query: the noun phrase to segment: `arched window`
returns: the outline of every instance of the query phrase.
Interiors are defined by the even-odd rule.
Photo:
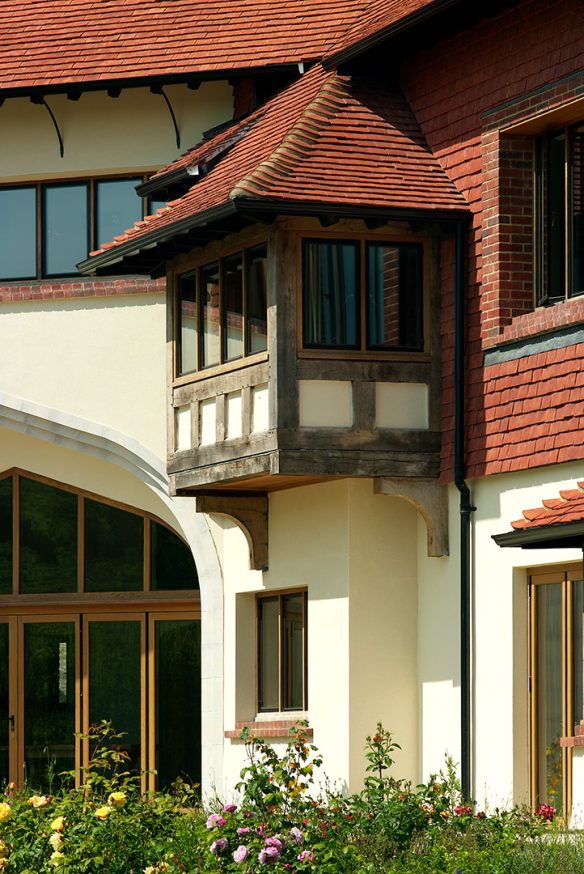
[[[105,718],[126,735],[122,743],[132,769],[143,774],[143,787],[166,787],[178,776],[200,782],[200,607],[198,574],[190,548],[160,519],[136,509],[36,476],[11,470],[0,477],[0,782],[11,780],[41,788],[46,785],[48,765],[54,772],[80,770],[89,758],[87,743],[74,737]]]

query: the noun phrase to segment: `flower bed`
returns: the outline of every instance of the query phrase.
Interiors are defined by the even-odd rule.
[[[445,773],[416,788],[389,776],[396,744],[382,726],[366,742],[367,775],[364,792],[346,798],[331,792],[314,798],[314,771],[322,762],[314,746],[308,743],[301,727],[293,733],[285,755],[279,757],[269,745],[244,733],[249,760],[235,789],[239,803],[216,803],[203,810],[194,788],[178,780],[171,792],[140,795],[138,778],[125,771],[124,755],[115,749],[116,734],[104,723],[92,739],[97,748],[81,788],[65,784],[53,794],[17,793],[10,785],[0,803],[0,871],[40,874],[57,871],[69,874],[194,874],[198,872],[291,872],[420,874],[531,874],[537,872],[580,874],[584,869],[584,840],[578,835],[567,841],[554,822],[554,809],[544,805],[536,813],[520,810],[484,812],[462,799],[454,768],[448,761]]]

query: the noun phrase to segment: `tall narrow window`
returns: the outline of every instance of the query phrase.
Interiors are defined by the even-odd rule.
[[[422,314],[422,246],[404,244],[368,243],[366,247],[367,255],[367,348],[380,350],[397,349],[419,351],[423,348]]]
[[[178,374],[185,374],[197,370],[198,364],[198,348],[199,344],[196,272],[192,271],[179,277],[178,284],[178,323],[179,327],[177,340],[178,368]]]
[[[308,241],[304,242],[303,271],[303,327],[304,345],[308,347],[331,348],[356,348],[359,341],[359,248],[356,242]]]
[[[5,278],[18,279],[26,279],[35,277],[37,273],[37,192],[35,187],[14,188],[0,189],[0,275]]]
[[[266,246],[262,245],[247,251],[246,279],[247,303],[247,353],[252,354],[265,351],[267,347],[267,251]]]
[[[307,592],[296,592],[258,598],[258,711],[285,711],[307,709],[306,673],[307,659]]]
[[[217,365],[220,361],[219,330],[219,263],[214,263],[201,268],[202,321],[202,367]]]
[[[96,240],[99,247],[125,231],[142,218],[143,206],[141,199],[136,194],[136,186],[142,182],[141,176],[136,178],[124,179],[97,180],[95,188],[96,230],[97,235]]]
[[[44,255],[43,272],[45,276],[71,275],[77,272],[76,265],[88,255],[89,239],[88,184],[63,184],[46,186],[43,193],[43,251]]]
[[[242,357],[244,353],[244,329],[243,324],[244,320],[243,303],[243,260],[240,252],[223,260],[223,360],[230,361]]]

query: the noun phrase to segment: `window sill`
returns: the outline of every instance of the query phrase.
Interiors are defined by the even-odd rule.
[[[560,747],[567,748],[584,747],[584,721],[574,727],[574,734],[569,736],[560,737]]]
[[[249,728],[251,735],[264,739],[291,739],[291,729],[300,724],[298,718],[294,719],[281,719],[258,719],[253,721],[237,722],[234,730],[228,730],[224,732],[224,737],[233,740],[240,740],[241,731],[245,728]],[[313,729],[304,725],[303,729],[307,738],[313,738]]]
[[[538,307],[532,311],[515,317],[510,324],[501,329],[497,335],[483,340],[483,349],[487,349],[546,334],[580,323],[584,320],[584,296],[580,295],[552,305]]]
[[[174,377],[173,384],[173,388],[205,380],[238,370],[242,370],[251,366],[268,361],[268,352],[262,352],[229,362],[198,371]]]

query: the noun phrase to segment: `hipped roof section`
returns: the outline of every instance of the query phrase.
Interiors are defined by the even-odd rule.
[[[580,549],[584,546],[584,481],[578,481],[575,488],[560,491],[558,497],[544,499],[539,507],[523,510],[523,517],[511,523],[513,531],[494,536],[495,542],[501,546],[520,546],[524,548],[537,548],[576,547]]]
[[[182,196],[110,242],[80,267],[85,272],[92,272],[156,244],[217,217],[237,212],[269,210],[271,214],[290,213],[364,216],[372,209],[387,219],[411,212],[438,218],[466,214],[467,204],[432,154],[414,116],[402,95],[395,89],[326,72],[318,65],[250,116],[201,144],[157,175],[162,179],[180,167],[193,168],[218,152],[231,136],[231,145],[217,163]]]
[[[2,0],[0,22],[0,93],[27,93],[34,89],[49,91],[90,83],[138,80],[161,77],[198,75],[209,78],[224,71],[254,70],[320,59],[329,46],[359,19],[370,0],[198,0],[34,0]]]

